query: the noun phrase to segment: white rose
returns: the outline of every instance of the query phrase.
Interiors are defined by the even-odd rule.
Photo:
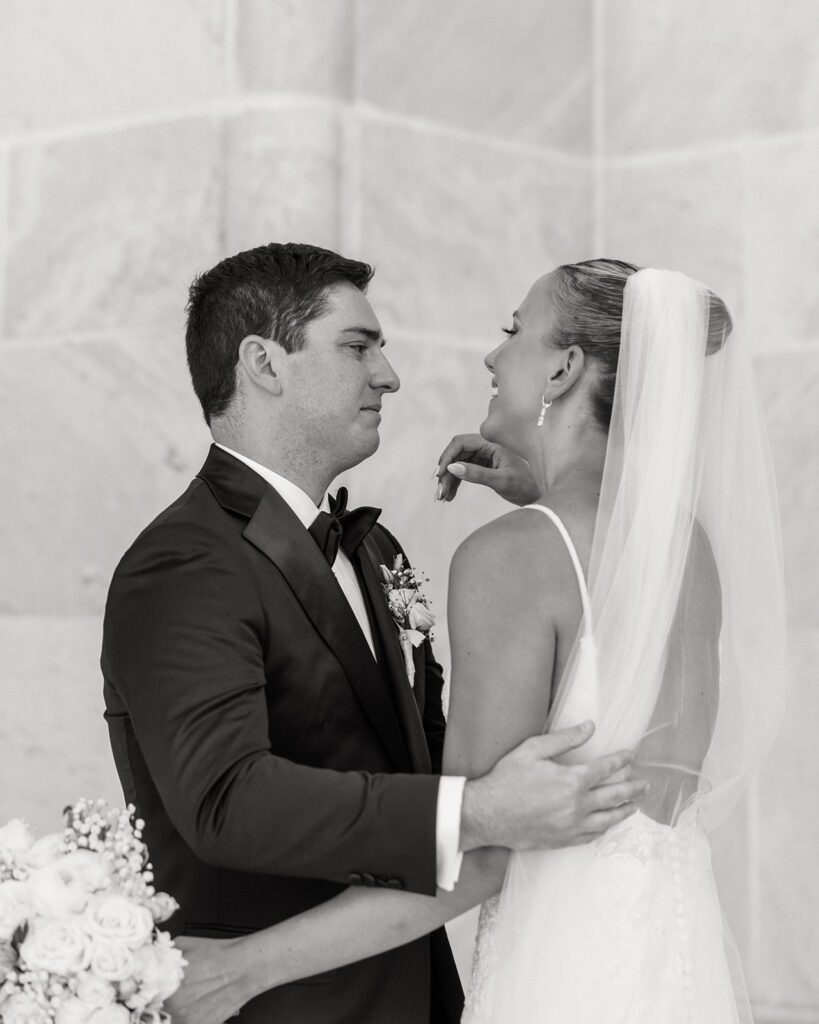
[[[13,819],[0,829],[0,850],[14,857],[23,854],[30,848],[34,841],[34,834],[26,822],[21,819]]]
[[[62,860],[57,860],[33,871],[28,880],[30,902],[35,912],[46,917],[69,915],[83,910],[87,903],[89,894],[84,883],[62,867]]]
[[[51,1019],[48,1013],[32,999],[23,993],[14,994],[2,1004],[2,1019],[5,1024],[51,1024]]]
[[[127,947],[114,940],[96,937],[92,942],[90,961],[90,968],[98,977],[112,983],[124,981],[133,975],[135,967],[133,955]]]
[[[130,1024],[131,1019],[131,1015],[128,1009],[124,1006],[120,1004],[110,1004],[110,1005],[96,1009],[92,1014],[88,1020],[88,1024]]]
[[[96,1008],[87,1004],[76,998],[71,998],[61,1003],[56,1013],[55,1024],[87,1024],[91,1015]]]
[[[28,917],[31,912],[27,883],[14,880],[8,880],[0,884],[0,942],[9,942],[18,926]]]
[[[35,841],[28,851],[26,857],[27,862],[31,868],[36,869],[58,860],[62,852],[62,834],[49,834]]]
[[[154,925],[152,914],[146,907],[134,903],[125,897],[115,893],[99,893],[90,899],[86,912],[86,918],[89,928],[94,935],[123,943],[131,949],[136,949],[145,944],[151,937]]]
[[[130,977],[118,983],[117,987],[119,992],[119,996],[121,1000],[127,1002],[128,999],[136,993],[138,986],[136,980]]]
[[[166,921],[179,909],[179,905],[175,899],[166,893],[162,892],[158,892],[150,899],[150,908],[155,922],[160,923]]]
[[[84,886],[87,891],[92,892],[103,888],[110,875],[108,864],[102,854],[87,850],[77,850],[64,855],[61,860],[61,869],[64,874],[71,877]]]
[[[68,976],[79,973],[88,966],[90,951],[88,937],[78,923],[70,919],[52,919],[36,923],[20,946],[20,958],[22,963],[33,970],[43,970],[57,975]]]
[[[164,1003],[179,987],[183,978],[183,968],[185,963],[181,951],[176,948],[167,933],[160,933],[156,945],[143,947],[135,953],[135,976],[139,984],[139,993],[128,1002],[138,1008]]]
[[[79,978],[76,994],[80,1000],[92,1007],[98,1007],[105,1006],[115,1001],[117,994],[113,984],[91,972],[85,972]],[[92,964],[93,962],[93,950],[92,952]]]
[[[410,609],[408,615],[409,625],[411,629],[425,631],[431,628],[435,623],[435,616],[430,612],[428,608],[419,601],[416,601]]]

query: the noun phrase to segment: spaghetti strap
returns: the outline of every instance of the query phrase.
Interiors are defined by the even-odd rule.
[[[584,619],[583,633],[588,636],[592,634],[592,623],[590,599],[586,579],[574,544],[563,522],[555,512],[546,506],[538,504],[530,504],[522,507],[541,511],[553,522],[564,541],[570,555],[577,579],[581,597]]]

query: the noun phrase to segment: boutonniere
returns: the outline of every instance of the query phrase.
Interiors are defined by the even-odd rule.
[[[399,630],[399,639],[410,684],[414,685],[415,669],[413,659],[413,649],[423,643],[426,638],[433,638],[431,630],[436,620],[429,608],[429,601],[422,593],[414,570],[404,566],[403,556],[399,554],[395,559],[392,570],[382,564],[380,568],[383,577],[382,588],[386,596],[390,612]],[[424,582],[430,582],[425,576]]]

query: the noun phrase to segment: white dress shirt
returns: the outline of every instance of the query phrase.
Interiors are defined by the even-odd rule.
[[[442,776],[439,785],[436,812],[436,880],[439,888],[451,891],[459,878],[463,856],[459,849],[461,816],[465,778],[453,776]],[[286,502],[304,526],[308,530],[320,511],[311,498],[293,482],[245,456],[219,443],[217,446],[245,464],[263,478]],[[375,646],[364,600],[352,563],[343,549],[339,548],[332,570],[355,616],[375,658]],[[329,500],[326,494],[320,508],[329,512]]]

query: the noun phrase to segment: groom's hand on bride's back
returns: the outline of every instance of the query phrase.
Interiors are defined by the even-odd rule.
[[[627,750],[583,764],[561,765],[553,759],[586,742],[593,733],[593,725],[585,723],[577,727],[530,738],[499,760],[492,770],[482,777],[467,782],[464,794],[461,828],[461,846],[464,851],[486,846],[499,846],[517,850],[554,848],[588,842],[626,818],[637,809],[634,802],[647,788],[645,781],[627,779],[627,770],[634,756]]]
[[[464,434],[453,437],[440,456],[435,475],[438,479],[437,499],[446,502],[453,500],[462,481],[480,484],[493,490],[501,497],[513,504],[522,506],[536,501],[541,496],[528,463],[522,458],[499,445],[486,440],[479,434]]]

